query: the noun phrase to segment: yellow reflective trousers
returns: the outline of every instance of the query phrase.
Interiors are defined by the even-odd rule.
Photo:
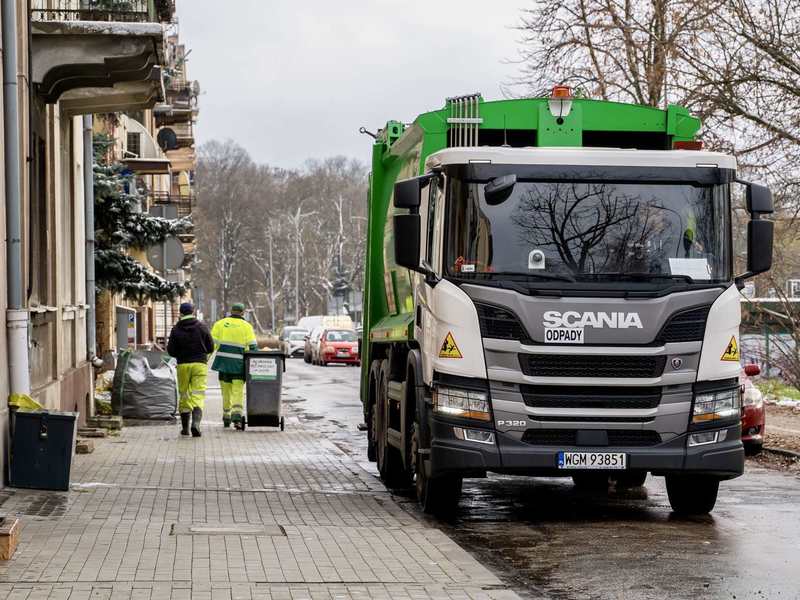
[[[186,363],[177,365],[177,373],[179,397],[179,413],[190,413],[195,408],[204,409],[207,383],[207,370],[208,368],[206,363]]]
[[[220,382],[223,404],[223,419],[235,422],[239,422],[243,413],[244,403],[244,380],[240,378],[220,373]]]

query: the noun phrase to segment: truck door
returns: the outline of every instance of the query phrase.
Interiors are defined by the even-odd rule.
[[[437,275],[441,275],[442,221],[444,212],[443,208],[444,200],[444,176],[440,175],[430,181],[427,193],[423,193],[424,201],[421,207],[422,221],[422,236],[423,242],[422,255],[425,261]],[[430,306],[432,289],[423,276],[415,273],[415,305],[416,309],[415,336],[420,342],[422,349],[423,371],[423,378],[426,383],[430,383],[432,378],[432,363],[429,359],[437,350],[437,342],[434,328],[425,326],[426,323],[432,323]]]

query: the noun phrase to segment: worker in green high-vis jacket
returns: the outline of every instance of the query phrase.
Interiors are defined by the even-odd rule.
[[[225,427],[230,427],[231,421],[238,426],[241,421],[244,405],[244,382],[245,378],[244,361],[244,355],[247,350],[258,350],[256,337],[252,327],[244,318],[245,306],[239,302],[231,307],[231,316],[219,320],[214,325],[211,333],[215,346],[216,354],[212,366],[212,370],[218,371],[223,400],[223,422]]]

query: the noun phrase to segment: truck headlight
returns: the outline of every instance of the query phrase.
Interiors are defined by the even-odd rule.
[[[698,393],[694,398],[692,421],[693,424],[705,424],[725,420],[732,420],[736,419],[740,416],[741,404],[739,392],[739,387],[730,389],[711,392]]]
[[[433,409],[435,413],[461,418],[487,421],[491,421],[489,396],[487,392],[439,386],[433,389]]]

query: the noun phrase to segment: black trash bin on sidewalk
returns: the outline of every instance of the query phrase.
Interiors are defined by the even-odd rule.
[[[284,430],[281,401],[282,375],[285,370],[285,357],[281,351],[259,351],[245,353],[246,416],[241,425],[279,427]]]
[[[69,489],[71,467],[76,438],[78,413],[72,412],[44,411],[16,411],[14,415],[14,432],[11,445],[10,470],[9,477],[11,487],[35,489],[65,491]]]

